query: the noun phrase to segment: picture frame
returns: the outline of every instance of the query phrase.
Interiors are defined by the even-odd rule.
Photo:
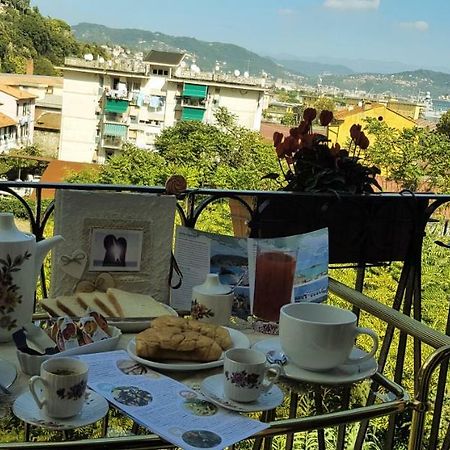
[[[78,282],[83,280],[94,283],[100,273],[109,273],[113,278],[116,288],[132,292],[152,295],[156,300],[169,304],[169,276],[176,202],[175,196],[151,194],[62,190],[56,192],[54,219],[55,217],[54,233],[62,235],[65,240],[52,251],[52,271],[50,296],[72,295]],[[125,262],[108,262],[106,256],[107,246],[120,259],[120,248],[126,243]],[[76,266],[77,271],[67,270],[72,266]]]

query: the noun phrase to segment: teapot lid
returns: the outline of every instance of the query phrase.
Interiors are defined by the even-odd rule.
[[[197,292],[202,294],[213,295],[224,295],[231,294],[232,290],[231,286],[220,283],[219,274],[208,274],[204,283],[193,288]]]
[[[0,243],[5,242],[17,242],[30,240],[34,239],[34,235],[24,233],[19,230],[16,226],[14,219],[14,215],[11,213],[0,213]]]

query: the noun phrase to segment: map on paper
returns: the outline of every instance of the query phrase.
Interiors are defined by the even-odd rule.
[[[185,385],[167,376],[161,374],[132,360],[124,350],[78,356],[89,365],[88,385],[138,423],[173,444],[187,450],[197,450],[204,447],[213,450],[223,449],[268,427],[268,425],[214,405],[199,393],[189,388]]]

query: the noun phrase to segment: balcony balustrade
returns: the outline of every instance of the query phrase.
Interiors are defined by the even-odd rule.
[[[285,448],[292,448],[295,433],[317,429],[317,449],[326,449],[324,428],[339,426],[336,448],[344,449],[347,441],[347,448],[363,449],[370,418],[388,416],[387,427],[383,437],[383,448],[391,449],[401,439],[408,441],[410,450],[418,450],[423,448],[448,450],[450,446],[450,430],[447,417],[442,417],[447,381],[448,363],[450,356],[450,321],[447,322],[447,335],[435,330],[422,322],[421,281],[421,252],[422,240],[431,216],[438,207],[450,201],[450,195],[416,194],[409,197],[408,203],[414,218],[414,225],[408,248],[401,260],[401,271],[396,292],[393,292],[391,305],[384,305],[362,293],[368,263],[362,259],[356,258],[352,267],[357,269],[355,286],[351,287],[331,278],[330,291],[334,299],[340,298],[359,315],[362,311],[370,320],[377,319],[386,325],[378,358],[378,374],[374,376],[366,399],[354,408],[349,408],[350,393],[344,389],[342,402],[337,410],[311,417],[295,417],[301,393],[291,394],[291,409],[288,418],[280,419],[270,414],[262,416],[270,424],[269,428],[255,437],[254,448],[260,448],[264,441],[265,448],[270,448],[272,438],[279,435],[286,435]],[[240,191],[222,191],[210,189],[184,191],[178,198],[177,210],[180,222],[185,226],[196,228],[212,204],[232,199],[243,206],[249,217],[250,234],[256,236],[264,234],[264,222],[260,212],[249,199],[277,200],[283,198],[307,198],[311,202],[336,198],[329,194],[309,194],[282,192]],[[164,187],[100,185],[44,184],[0,182],[0,191],[7,192],[17,198],[29,220],[31,230],[40,241],[43,237],[54,209],[54,203],[44,205],[42,198],[42,189],[63,189],[164,194]],[[116,438],[104,438],[46,444],[58,448],[145,448],[167,448],[171,446],[149,434]],[[408,394],[399,387],[405,380],[405,358],[408,353],[414,354],[414,385]],[[32,205],[14,191],[14,187],[28,187],[35,188],[35,199]],[[378,202],[405,202],[401,194],[373,194]],[[347,423],[359,423],[356,437],[349,443]],[[393,365],[394,380],[390,382],[386,377],[388,359]],[[37,443],[22,443],[23,448],[50,448]],[[42,270],[41,282],[43,295],[47,294],[47,281]],[[398,333],[398,345],[392,345],[394,333]],[[442,305],[442,315],[448,314],[448,305]],[[11,448],[11,444],[0,444],[0,448]],[[319,409],[325,405],[315,404]],[[412,418],[411,425],[405,425]],[[302,220],[297,215],[295,220]],[[334,268],[330,267],[333,276]]]

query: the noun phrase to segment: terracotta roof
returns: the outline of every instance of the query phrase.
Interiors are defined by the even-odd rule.
[[[0,91],[5,93],[19,100],[28,99],[32,99],[37,98],[37,96],[26,91],[18,89],[14,87],[9,86],[0,84]]]
[[[17,122],[13,119],[6,115],[2,113],[0,113],[0,128],[2,128],[10,126],[17,125]]]
[[[61,113],[44,112],[35,120],[35,124],[34,128],[38,130],[60,131],[61,127]]]
[[[48,76],[40,75],[11,74],[0,74],[0,84],[11,86],[32,86],[41,85],[57,87],[63,87],[63,77]]]
[[[363,107],[358,106],[353,108],[354,109],[344,109],[336,112],[334,115],[337,119],[342,119],[353,115],[362,113],[366,111],[368,111],[377,107],[383,106],[384,105],[376,104],[371,104]]]
[[[52,160],[49,164],[45,170],[41,178],[40,182],[45,183],[57,183],[64,182],[67,177],[72,173],[80,172],[84,170],[89,169],[99,170],[101,166],[97,164],[86,163],[76,162],[57,160]],[[42,198],[54,198],[54,189],[43,189],[42,194]]]
[[[422,128],[426,128],[432,131],[436,130],[437,122],[430,121],[422,118],[418,118],[420,119],[415,120],[417,127]]]
[[[169,52],[152,50],[144,57],[144,62],[146,62],[163,65],[172,66],[178,66],[181,62],[185,55],[183,53]]]
[[[285,136],[289,134],[289,131],[291,127],[285,126],[277,123],[267,122],[261,122],[260,132],[264,138],[271,142],[272,144],[273,140],[273,134],[277,131],[283,133]]]

